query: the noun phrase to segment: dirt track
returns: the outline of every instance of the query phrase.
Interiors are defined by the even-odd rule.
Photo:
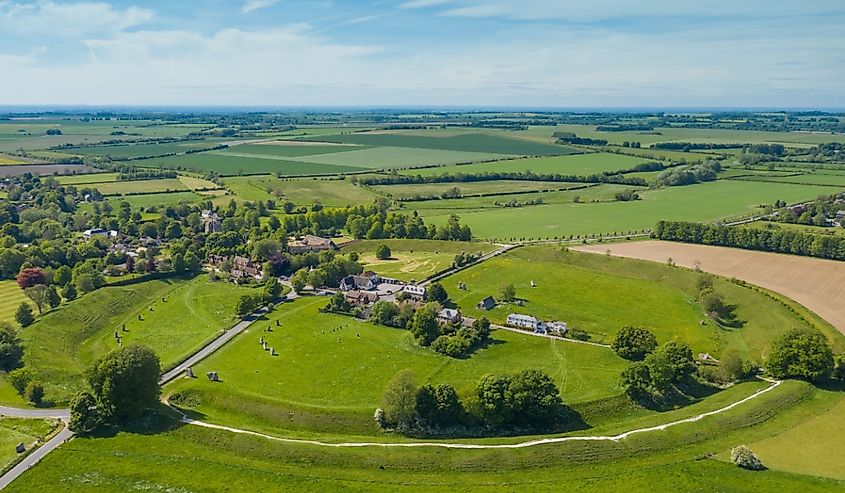
[[[617,244],[601,244],[573,247],[574,250],[605,254],[610,249],[611,255],[665,263],[670,256],[677,265],[693,268],[698,261],[702,270],[726,277],[734,277],[782,294],[800,303],[826,320],[841,332],[845,334],[845,306],[842,296],[845,291],[845,262],[729,248],[658,241],[645,241]]]

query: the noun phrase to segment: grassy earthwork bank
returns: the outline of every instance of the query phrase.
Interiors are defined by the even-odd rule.
[[[169,279],[148,281],[121,287],[104,287],[54,310],[20,333],[25,345],[25,363],[45,385],[48,399],[62,403],[83,386],[83,372],[94,360],[119,347],[115,332],[121,336],[124,345],[136,343],[147,345],[157,352],[164,367],[175,365],[187,354],[235,323],[235,305],[244,289],[225,282],[209,282],[207,276],[201,275],[193,279]]]
[[[759,360],[766,354],[768,346],[777,335],[790,329],[808,324],[774,299],[722,279],[716,279],[715,288],[729,304],[736,305],[735,315],[742,325],[738,327],[721,326],[706,317],[697,300],[696,282],[701,274],[652,262],[630,260],[563,250],[559,247],[545,246],[530,246],[517,249],[455,274],[443,282],[454,300],[469,316],[486,316],[495,322],[503,323],[509,313],[526,313],[545,320],[561,320],[573,327],[587,331],[595,341],[610,343],[620,328],[626,325],[642,326],[651,329],[661,342],[677,340],[690,344],[694,352],[707,352],[717,355],[728,349],[734,349],[744,356]],[[475,305],[486,296],[499,297],[499,288],[506,283],[512,283],[523,306],[505,304],[488,311],[478,310]],[[467,290],[457,290],[458,282],[466,283]],[[530,287],[533,280],[538,287]]]

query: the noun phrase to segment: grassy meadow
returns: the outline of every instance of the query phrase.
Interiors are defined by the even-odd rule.
[[[271,175],[258,175],[254,176],[230,177],[223,180],[225,186],[235,193],[236,197],[242,200],[257,201],[275,200],[278,205],[288,200],[298,205],[308,205],[318,202],[325,206],[336,207],[368,203],[372,202],[378,195],[362,187],[356,186],[346,180],[312,178],[293,178],[281,179]]]
[[[716,355],[731,347],[744,356],[760,360],[775,337],[793,327],[807,325],[773,299],[720,279],[716,283],[716,288],[729,303],[737,305],[736,315],[743,323],[742,328],[721,327],[706,317],[698,302],[695,286],[699,274],[658,264],[562,250],[551,246],[530,246],[517,249],[457,273],[443,282],[457,306],[470,316],[485,316],[498,323],[503,323],[509,313],[521,313],[533,315],[544,320],[559,320],[590,333],[594,341],[609,343],[620,328],[626,325],[647,327],[654,332],[660,342],[678,340],[689,344],[695,353],[706,352]],[[488,295],[498,299],[500,287],[506,283],[514,284],[517,298],[523,300],[524,306],[504,303],[489,311],[478,310],[474,305]],[[458,282],[466,283],[467,290],[456,289]],[[529,287],[532,280],[538,287]]]
[[[114,332],[121,334],[124,345],[136,343],[147,345],[156,351],[165,367],[173,366],[192,350],[235,323],[235,305],[243,289],[225,282],[210,283],[204,274],[191,280],[177,279],[148,281],[123,287],[104,287],[52,311],[20,334],[25,344],[25,364],[35,372],[45,384],[48,397],[60,402],[66,399],[83,384],[82,373],[93,361],[118,347]],[[121,331],[124,323],[127,331]]]
[[[607,153],[587,153],[561,156],[554,156],[507,160],[503,161],[465,165],[451,166],[402,171],[403,174],[428,176],[455,173],[474,174],[492,172],[531,172],[539,174],[554,174],[587,176],[608,171],[616,171],[629,169],[649,160],[630,156]]]
[[[29,451],[36,443],[49,435],[57,428],[58,424],[57,420],[39,419],[22,419],[6,417],[0,417],[0,472],[9,465],[20,454],[16,454],[15,447],[22,442]]]
[[[343,252],[356,252],[360,254],[359,261],[364,264],[365,269],[373,270],[382,276],[407,281],[418,281],[450,267],[456,255],[460,253],[486,253],[495,250],[496,246],[488,243],[473,243],[427,240],[405,240],[391,239],[389,240],[366,240],[344,247]],[[375,251],[379,244],[385,244],[389,246],[392,254],[389,259],[376,259]]]

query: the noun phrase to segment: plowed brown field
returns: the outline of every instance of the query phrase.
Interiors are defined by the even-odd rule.
[[[613,244],[598,244],[574,247],[574,250],[595,253],[605,253],[609,250],[611,255],[666,263],[670,257],[677,265],[693,268],[697,262],[703,271],[727,277],[737,278],[781,294],[794,300],[816,313],[845,335],[845,262],[712,246],[656,241],[644,241]]]

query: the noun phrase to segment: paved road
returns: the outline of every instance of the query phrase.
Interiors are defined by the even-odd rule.
[[[65,420],[69,420],[70,412],[68,409],[39,409],[17,408],[0,406],[0,416],[16,417],[21,418],[53,418]]]
[[[2,490],[27,470],[38,463],[41,459],[51,452],[60,445],[71,438],[74,434],[68,429],[67,425],[70,415],[69,409],[22,409],[0,406],[0,415],[5,416],[21,418],[50,418],[61,419],[63,428],[59,433],[28,455],[18,464],[3,475],[0,479],[0,490]]]

